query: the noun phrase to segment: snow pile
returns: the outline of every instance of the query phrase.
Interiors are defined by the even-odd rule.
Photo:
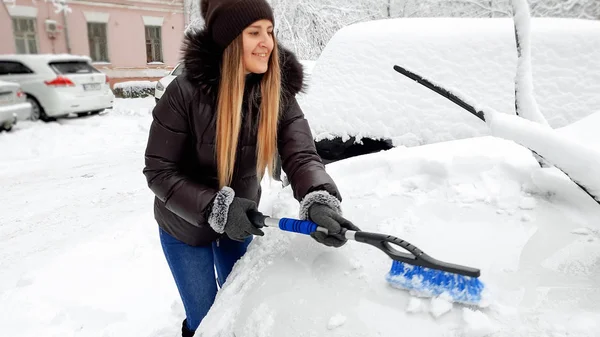
[[[155,67],[135,68],[110,68],[99,65],[95,67],[100,70],[111,78],[161,78],[168,75],[170,73],[174,66]]]
[[[576,183],[583,186],[588,193],[597,200],[600,206],[600,174],[589,174],[600,169],[600,152],[594,147],[561,134],[547,127],[516,116],[504,114],[491,110],[485,113],[486,122],[489,126],[494,136],[514,141],[534,151],[566,174]]]
[[[132,90],[132,88],[139,88],[143,89],[148,88],[154,88],[156,85],[156,81],[123,81],[125,82],[120,82],[115,84],[114,87],[115,89]]]
[[[114,84],[113,91],[116,97],[121,98],[134,98],[152,96],[154,95],[154,91],[157,81],[126,81]]]
[[[317,139],[350,136],[393,139],[396,145],[410,146],[490,134],[485,125],[446,99],[393,70],[394,65],[401,65],[445,86],[453,87],[500,112],[514,114],[517,59],[513,22],[512,18],[490,19],[445,18],[429,19],[422,18],[408,19],[404,18],[361,23],[343,28],[330,41],[315,65],[308,93],[300,102]],[[600,109],[600,73],[589,70],[600,68],[600,21],[534,17],[531,21],[531,69],[536,98],[540,110],[553,128],[565,126]]]

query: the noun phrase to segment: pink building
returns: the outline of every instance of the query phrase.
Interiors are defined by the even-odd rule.
[[[0,33],[0,54],[25,53],[66,53],[91,56],[94,66],[108,75],[112,83],[129,80],[149,79],[154,80],[161,77],[179,62],[181,43],[185,26],[183,0],[97,0],[69,1],[65,3],[70,10],[57,12],[52,0],[0,0]]]

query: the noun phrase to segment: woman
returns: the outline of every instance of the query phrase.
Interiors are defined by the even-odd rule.
[[[300,203],[300,218],[309,219],[328,229],[331,234],[315,233],[311,237],[326,246],[339,247],[346,242],[342,235],[336,235],[343,227],[353,230],[359,229],[340,215],[341,196],[334,182],[327,173],[316,151],[309,126],[295,98],[304,85],[302,67],[293,54],[276,43],[273,32],[274,20],[271,8],[265,0],[201,0],[201,10],[206,24],[202,30],[186,34],[183,47],[185,71],[170,84],[155,108],[146,151],[144,172],[150,188],[156,196],[154,204],[155,219],[158,223],[162,247],[187,313],[182,328],[183,336],[192,336],[213,303],[219,285],[224,283],[234,264],[244,253],[253,235],[263,236],[263,232],[249,221],[247,211],[256,210],[261,196],[260,182],[266,170],[273,173],[275,158],[280,155],[282,166],[290,181],[295,197]]]

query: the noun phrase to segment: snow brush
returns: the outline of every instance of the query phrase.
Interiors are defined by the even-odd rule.
[[[472,305],[476,305],[480,302],[484,284],[479,280],[480,270],[473,268],[449,263],[437,260],[410,243],[394,236],[384,234],[360,231],[354,231],[343,229],[339,234],[347,239],[371,245],[381,250],[393,260],[391,268],[386,276],[386,280],[392,287],[407,290],[414,295],[422,297],[435,297],[445,294],[449,295],[454,302]],[[256,210],[248,213],[249,220],[258,228],[267,227],[277,227],[284,231],[292,232],[309,235],[316,231],[328,234],[328,230],[310,221],[285,218],[278,219],[266,216]],[[410,253],[402,253],[391,246],[397,245]]]

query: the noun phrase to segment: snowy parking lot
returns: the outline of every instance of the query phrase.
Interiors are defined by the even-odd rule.
[[[83,334],[91,336],[120,322],[125,324],[114,332],[145,325],[147,320],[158,322],[169,319],[168,313],[174,299],[168,273],[153,233],[157,234],[151,206],[152,197],[142,174],[144,148],[151,117],[149,110],[154,104],[154,98],[120,100],[109,114],[79,118],[60,119],[56,122],[22,122],[10,133],[0,133],[0,147],[3,159],[0,163],[0,183],[2,187],[0,221],[0,297],[3,303],[0,307],[0,336],[68,336],[81,329]],[[154,307],[155,318],[134,308]],[[111,290],[129,284],[127,292]],[[112,291],[115,296],[105,296]]]

